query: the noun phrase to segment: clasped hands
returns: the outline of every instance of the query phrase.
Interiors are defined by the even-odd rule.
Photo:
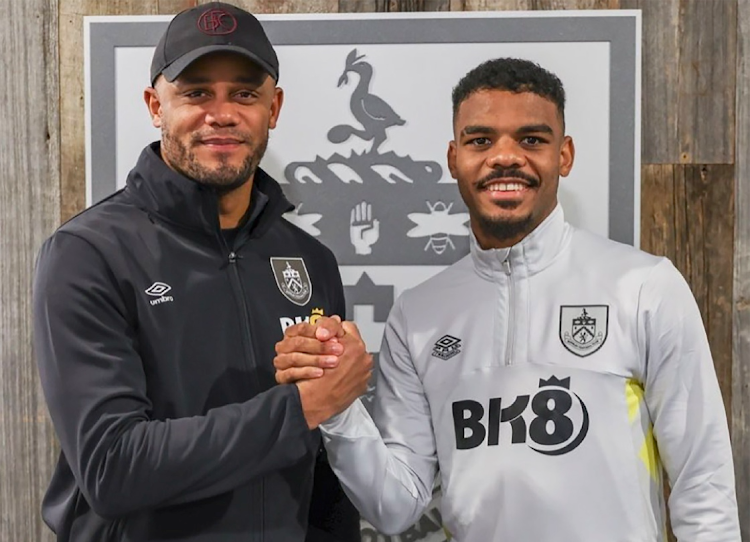
[[[321,423],[344,410],[366,391],[372,372],[372,357],[367,351],[357,326],[351,322],[342,320],[337,316],[319,318],[314,324],[302,323],[291,326],[285,330],[283,339],[276,344],[274,363],[276,370],[276,381],[280,384],[292,384],[298,387],[303,411],[309,428],[314,429]]]

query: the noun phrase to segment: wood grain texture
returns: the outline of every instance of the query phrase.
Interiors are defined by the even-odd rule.
[[[607,9],[619,9],[620,0],[531,0],[531,9],[538,10],[572,10]]]
[[[733,350],[732,435],[735,454],[735,466],[742,537],[744,541],[750,540],[750,55],[750,0],[738,0],[738,43],[736,79],[736,124],[737,128],[735,150],[735,232],[733,298]]]
[[[85,205],[84,89],[83,72],[83,17],[91,15],[149,15],[158,14],[159,4],[158,0],[120,0],[108,2],[102,2],[98,0],[60,0],[60,23],[59,34],[60,68],[60,83],[62,91],[60,98],[61,146],[61,188],[60,216],[63,222],[81,211]],[[166,2],[170,10],[175,7],[173,2]]]
[[[680,42],[680,0],[621,0],[621,7],[625,9],[642,9],[642,99],[641,108],[642,130],[642,162],[648,164],[680,163],[680,148],[678,134],[678,111],[679,77],[678,65]]]
[[[236,0],[235,4],[253,13],[277,13],[281,14],[292,13],[325,13],[336,12],[338,9],[338,0]]]
[[[658,164],[677,163],[708,164],[733,164],[735,119],[734,112],[737,0],[620,0],[620,8],[643,10],[642,70],[642,163]]]
[[[680,157],[676,162],[698,164],[734,164],[735,132],[735,83],[737,28],[737,0],[682,0],[680,8],[680,37],[678,115],[678,131],[680,147]]]
[[[463,11],[485,11],[530,10],[532,0],[463,0]]]
[[[451,9],[451,4],[450,0],[339,0],[339,11],[353,13],[378,12],[411,12],[434,11],[447,11]]]
[[[682,273],[690,285],[701,312],[708,337],[727,412],[731,414],[732,381],[731,322],[734,209],[734,165],[644,165],[642,169],[642,195],[641,246],[645,251],[668,257]]]
[[[14,62],[6,62],[0,76],[0,116],[3,120],[0,130],[0,501],[0,541],[52,541],[51,532],[43,525],[40,513],[41,500],[48,483],[57,451],[40,388],[31,345],[31,286],[35,256],[42,242],[57,225],[59,210],[59,137],[57,57],[57,0],[0,0],[0,8],[4,16],[3,30],[0,34],[0,49]]]

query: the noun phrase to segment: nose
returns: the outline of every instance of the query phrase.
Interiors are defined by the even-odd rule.
[[[236,106],[230,99],[220,97],[216,97],[207,109],[206,116],[206,123],[213,126],[232,126],[237,125],[239,121]]]
[[[492,168],[515,168],[522,167],[526,162],[523,150],[518,142],[514,139],[510,137],[503,137],[497,140],[487,157],[487,165]]]

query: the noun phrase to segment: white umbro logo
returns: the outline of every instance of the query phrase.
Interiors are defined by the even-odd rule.
[[[171,286],[165,283],[161,282],[154,282],[150,287],[145,290],[145,293],[156,298],[149,301],[151,305],[154,305],[174,301],[173,297],[163,295],[171,290]]]
[[[152,296],[159,297],[171,290],[171,288],[168,284],[160,282],[156,282],[149,287],[149,288],[145,290],[145,293]]]

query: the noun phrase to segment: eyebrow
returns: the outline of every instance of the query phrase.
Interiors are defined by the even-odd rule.
[[[493,128],[488,126],[478,125],[467,125],[461,132],[462,135],[490,134],[495,134],[498,132]]]
[[[525,125],[520,127],[516,130],[516,134],[521,134],[544,133],[553,135],[554,133],[551,127],[546,124],[535,124],[533,125]],[[479,125],[468,125],[461,131],[461,135],[467,136],[479,134],[497,135],[497,130],[489,126]]]
[[[518,134],[541,133],[546,133],[551,135],[554,133],[552,129],[549,125],[545,124],[538,124],[534,125],[528,125],[520,127],[517,131]]]

